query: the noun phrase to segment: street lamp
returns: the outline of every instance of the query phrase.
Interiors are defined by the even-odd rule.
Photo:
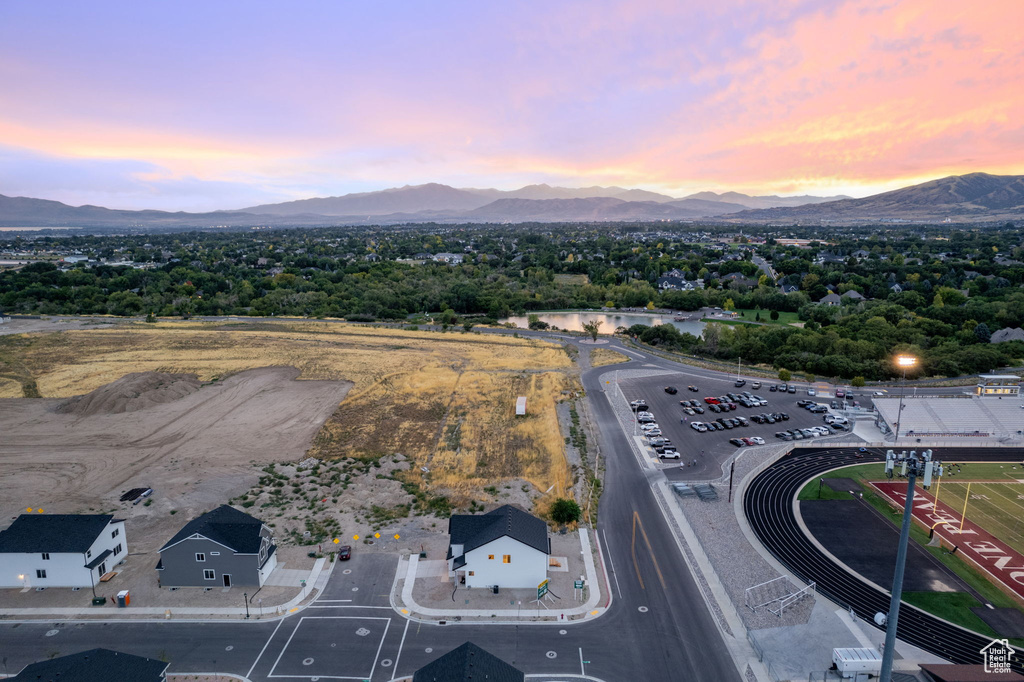
[[[922,476],[923,487],[928,488],[931,484],[933,475],[939,478],[942,474],[941,462],[932,459],[932,450],[925,450],[919,458],[916,451],[897,453],[892,450],[887,450],[885,471],[888,478],[892,479],[896,465],[901,467],[900,473],[907,477],[908,483],[888,616],[884,618],[886,632],[880,677],[881,682],[891,682],[892,669],[900,602],[901,598],[916,480],[917,476]],[[879,613],[875,622],[883,615]]]
[[[902,417],[903,403],[905,391],[906,374],[908,369],[917,365],[917,358],[913,356],[905,355],[896,356],[896,365],[902,369],[902,379],[898,412],[895,427],[894,443],[898,441],[901,421]]]
[[[246,612],[245,619],[249,619],[250,615],[249,614],[249,605],[248,600],[247,593],[243,593],[243,599],[245,607]]]

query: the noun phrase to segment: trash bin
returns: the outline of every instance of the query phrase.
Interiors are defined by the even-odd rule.
[[[117,593],[117,603],[118,607],[122,608],[127,607],[130,603],[130,596],[128,590],[124,590]]]

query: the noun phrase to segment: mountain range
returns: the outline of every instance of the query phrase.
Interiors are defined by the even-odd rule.
[[[89,205],[74,207],[55,201],[0,195],[0,226],[45,227],[135,227],[141,229],[167,227],[310,226],[349,224],[388,224],[418,222],[550,222],[704,220],[744,223],[814,223],[822,221],[853,224],[886,221],[930,221],[981,222],[1024,218],[1024,176],[997,176],[980,172],[936,180],[864,198],[752,196],[735,192],[702,192],[679,198],[644,190],[615,187],[563,188],[540,184],[509,191],[493,189],[461,189],[434,183],[332,197],[314,198],[205,213],[118,210]]]

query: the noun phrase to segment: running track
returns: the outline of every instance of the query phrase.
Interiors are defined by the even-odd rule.
[[[806,582],[815,582],[817,591],[846,608],[851,608],[866,622],[873,623],[874,613],[888,611],[890,593],[876,588],[837,565],[804,534],[797,523],[794,510],[794,500],[805,481],[837,467],[874,461],[884,461],[884,451],[876,451],[864,459],[856,459],[852,449],[797,448],[781,458],[753,479],[747,488],[743,500],[744,512],[753,531],[769,551],[795,576]],[[927,614],[905,603],[901,605],[897,636],[902,640],[958,664],[981,664],[980,650],[992,640]],[[1024,456],[1023,448],[989,449],[951,448],[933,448],[934,455],[943,461],[995,461],[1020,462]],[[1024,674],[1024,656],[1018,654],[1013,669]]]

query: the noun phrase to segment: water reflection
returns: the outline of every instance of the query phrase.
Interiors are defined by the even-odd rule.
[[[697,320],[688,320],[678,321],[672,316],[655,314],[635,313],[558,312],[537,313],[538,318],[552,326],[565,330],[583,332],[583,324],[596,320],[601,321],[600,333],[607,334],[613,333],[617,327],[629,327],[636,324],[651,326],[662,324],[671,324],[683,333],[689,333],[698,337],[702,334],[704,323]],[[528,328],[528,316],[513,316],[499,321],[503,323],[511,323],[522,328]]]

